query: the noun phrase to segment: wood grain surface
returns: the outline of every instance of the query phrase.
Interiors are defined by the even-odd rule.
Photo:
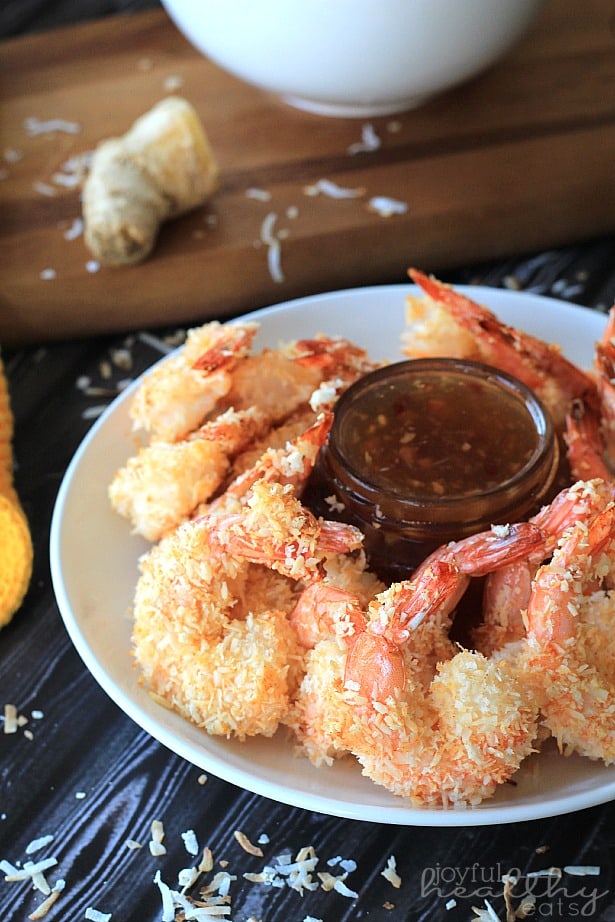
[[[118,17],[2,42],[0,57],[0,106],[4,158],[0,188],[0,342],[17,344],[232,315],[300,295],[355,285],[405,280],[408,265],[436,270],[583,239],[615,229],[615,46],[611,0],[552,0],[525,39],[488,73],[414,111],[370,121],[381,143],[377,150],[352,154],[348,150],[361,139],[361,120],[320,118],[294,109],[228,75],[194,51],[160,10]],[[208,206],[164,227],[153,257],[139,267],[93,271],[82,237],[69,241],[64,236],[80,213],[79,189],[60,186],[54,178],[70,158],[91,150],[104,138],[120,133],[173,87],[195,105],[208,132],[221,167],[221,187]],[[283,281],[274,281],[267,263],[267,247],[259,239],[264,218],[275,213],[274,232],[280,236]],[[79,125],[79,133],[52,132],[30,137],[23,127],[28,117],[67,119]],[[322,177],[364,194],[342,201],[304,191]],[[407,212],[385,218],[368,208],[373,196],[387,196],[407,205]],[[271,198],[263,203],[245,195],[250,187],[265,190]]]

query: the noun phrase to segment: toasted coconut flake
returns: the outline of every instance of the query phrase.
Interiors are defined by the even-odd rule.
[[[242,831],[236,830],[234,833],[234,837],[243,850],[252,855],[259,857],[263,857],[263,851],[258,845],[254,845]]]
[[[10,872],[5,874],[5,878],[6,882],[14,882],[24,880],[31,879],[33,886],[45,895],[51,894],[51,889],[43,873],[58,864],[57,858],[50,857],[35,863],[30,861],[25,862],[22,868],[11,868]]]
[[[401,887],[402,880],[397,872],[396,865],[396,859],[394,855],[391,855],[388,860],[387,864],[381,874],[392,886],[398,889]]]
[[[4,734],[13,734],[17,732],[18,728],[17,718],[18,714],[17,709],[14,704],[5,704],[4,709]]]
[[[33,911],[27,918],[32,922],[44,918],[59,898],[65,887],[65,882],[63,879],[59,879],[55,884],[51,892],[35,911]]]

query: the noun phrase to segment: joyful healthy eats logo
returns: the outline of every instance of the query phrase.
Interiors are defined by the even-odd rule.
[[[498,922],[502,919],[595,918],[601,900],[610,892],[592,884],[600,874],[600,867],[569,865],[562,868],[555,867],[524,873],[518,868],[505,868],[499,863],[485,867],[477,863],[464,867],[437,865],[425,868],[421,875],[421,898],[436,896],[443,900],[447,909],[452,909],[462,901],[471,901],[477,920]],[[500,916],[493,907],[504,900],[506,915]]]

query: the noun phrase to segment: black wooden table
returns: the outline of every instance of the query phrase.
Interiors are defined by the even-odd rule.
[[[48,552],[51,516],[57,492],[69,461],[98,414],[127,376],[134,377],[159,357],[149,336],[135,335],[46,344],[4,353],[15,415],[16,485],[31,525],[35,551],[34,572],[27,598],[9,626],[0,632],[0,705],[13,705],[26,721],[12,734],[0,733],[0,859],[21,868],[25,861],[55,860],[44,873],[52,889],[66,885],[46,918],[53,920],[111,919],[115,922],[151,922],[183,916],[165,914],[156,876],[175,889],[179,871],[201,860],[190,855],[190,829],[200,846],[211,849],[215,872],[230,874],[230,909],[220,917],[242,922],[393,920],[460,922],[476,917],[475,906],[485,919],[507,919],[502,876],[514,868],[521,877],[512,900],[516,909],[532,892],[536,898],[533,918],[615,920],[615,804],[607,804],[567,815],[515,824],[445,828],[391,826],[336,818],[277,803],[238,788],[185,762],[146,734],[109,699],[83,665],[60,618],[51,583]],[[605,238],[443,275],[448,281],[520,288],[605,311],[615,302],[615,238]],[[307,845],[314,848],[319,870],[340,874],[339,858],[352,862],[345,884],[357,896],[320,887],[302,894],[288,886],[274,887],[245,878],[284,853],[294,856]],[[0,919],[4,922],[24,922],[45,898],[26,881],[5,882],[6,864],[0,877]],[[599,872],[587,877],[527,877],[538,870],[590,865]],[[154,821],[163,823],[165,854],[152,855],[149,846]],[[402,883],[397,888],[381,874],[392,854]],[[261,848],[264,857],[248,854],[235,833],[240,832]],[[129,370],[118,358],[128,347],[133,360]],[[37,850],[27,854],[28,844],[41,839]]]

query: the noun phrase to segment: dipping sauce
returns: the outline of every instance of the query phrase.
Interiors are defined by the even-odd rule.
[[[391,368],[379,384],[370,384],[357,399],[351,400],[339,419],[336,437],[342,453],[358,476],[400,496],[462,497],[496,488],[512,478],[531,460],[537,445],[537,429],[534,417],[517,393],[503,387],[500,381],[470,373],[466,366],[445,371],[431,368],[407,370]]]
[[[556,495],[559,460],[558,444],[549,414],[532,391],[514,377],[481,363],[443,358],[404,361],[376,370],[353,384],[338,401],[329,441],[322,452],[305,499],[318,514],[356,524],[364,531],[366,551],[371,567],[385,580],[406,578],[426,555],[440,545],[492,527],[525,520]]]

